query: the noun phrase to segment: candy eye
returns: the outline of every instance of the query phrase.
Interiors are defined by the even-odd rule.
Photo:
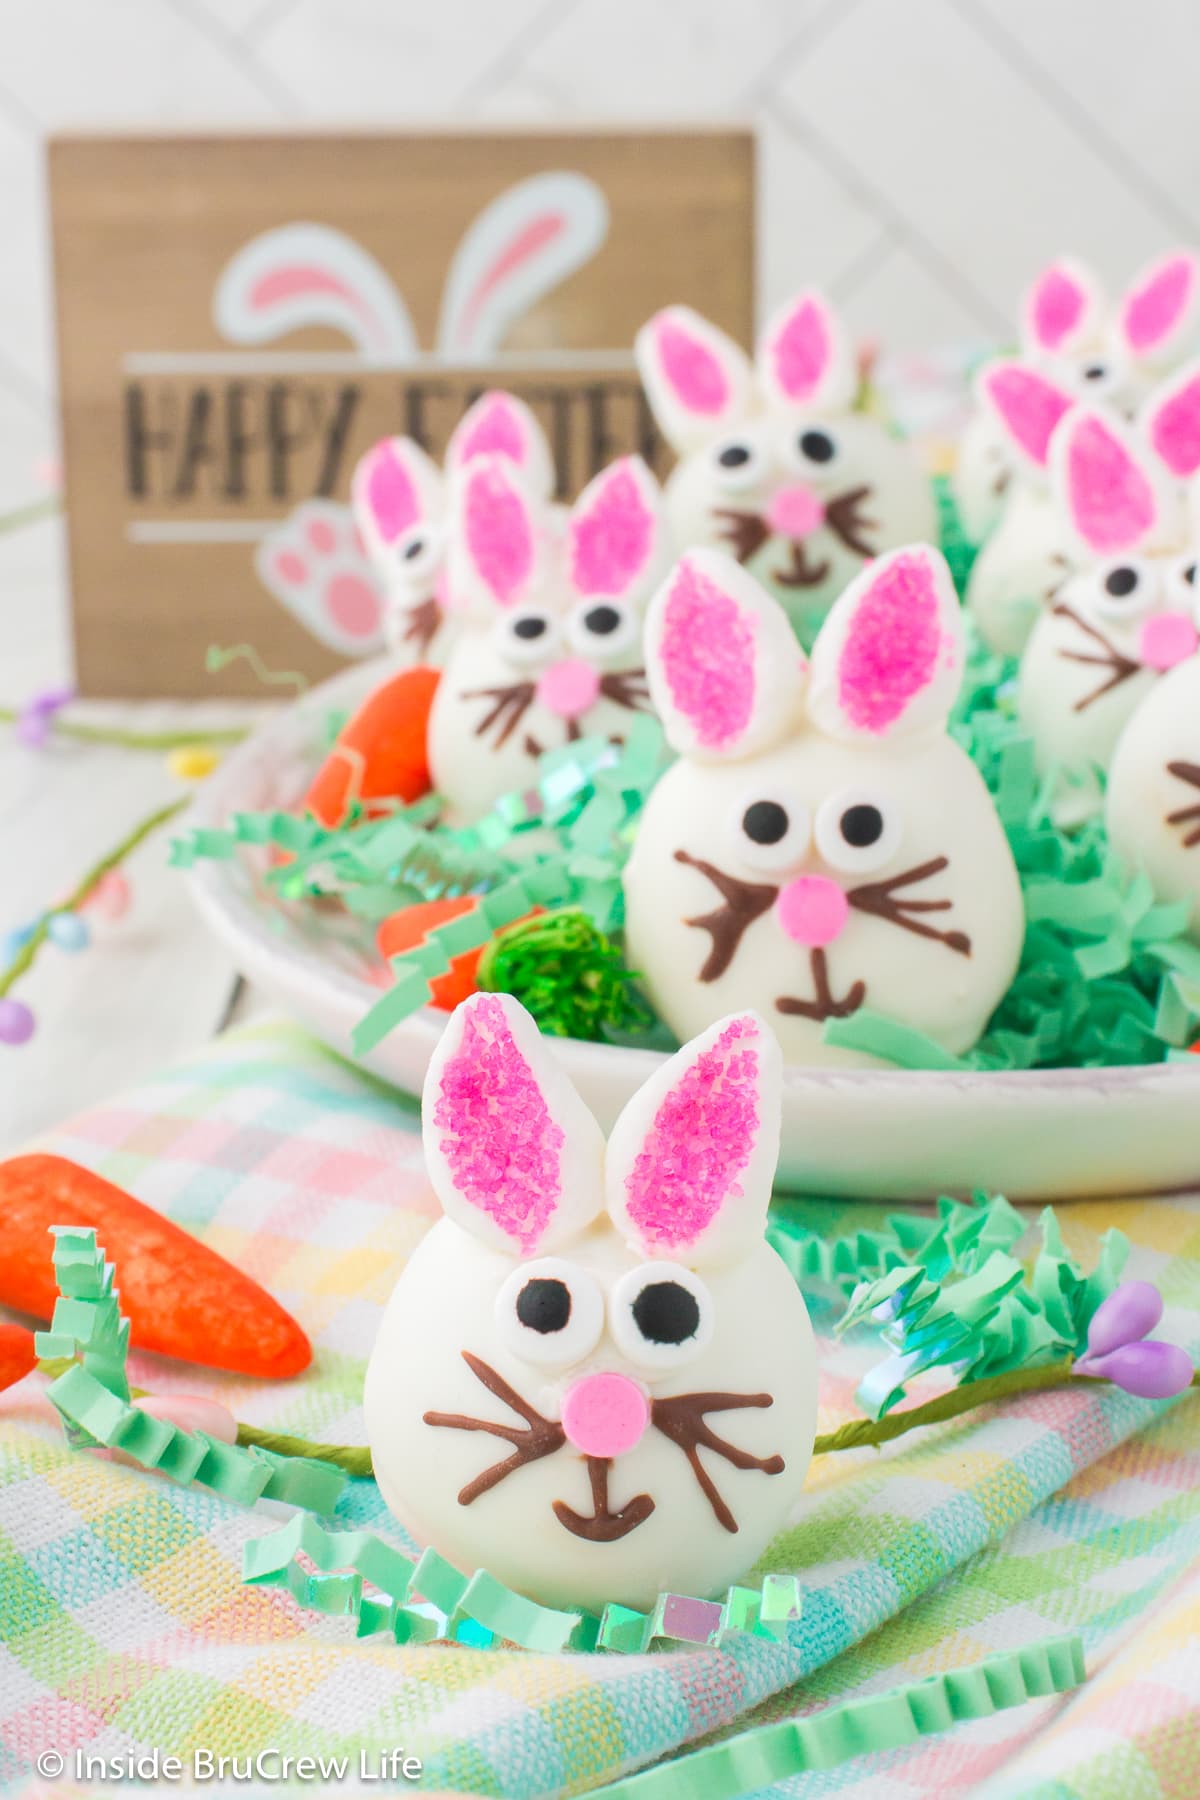
[[[443,547],[441,534],[431,526],[423,525],[415,528],[398,539],[391,550],[398,574],[407,580],[413,580],[430,575],[440,562]]]
[[[1172,564],[1166,576],[1165,589],[1168,606],[1185,612],[1193,612],[1200,607],[1200,569],[1194,552],[1189,552]]]
[[[604,1323],[604,1301],[599,1287],[592,1275],[563,1259],[545,1258],[518,1266],[502,1285],[495,1303],[496,1323],[505,1346],[523,1361],[541,1365],[567,1366],[588,1356],[598,1342]]]
[[[846,873],[867,872],[883,866],[895,855],[901,842],[902,828],[900,817],[890,801],[876,791],[845,790],[827,798],[818,810],[815,822],[815,842],[820,855],[831,867]]]
[[[1116,619],[1135,616],[1149,604],[1152,598],[1155,584],[1153,575],[1148,565],[1135,559],[1123,558],[1102,568],[1096,576],[1095,603],[1097,610],[1105,617]]]
[[[546,613],[538,610],[526,609],[498,622],[497,639],[500,652],[508,662],[520,666],[534,665],[550,660],[558,654],[561,646],[561,637],[557,622]]]
[[[839,452],[839,445],[834,435],[825,428],[810,427],[804,429],[797,434],[794,445],[794,459],[801,468],[824,467],[834,462]]]
[[[739,859],[753,868],[767,870],[784,869],[800,861],[809,846],[811,831],[811,821],[807,808],[791,796],[771,794],[754,790],[743,798],[735,816],[735,845]]]
[[[719,485],[730,491],[739,491],[753,486],[764,475],[765,459],[759,447],[747,439],[740,438],[727,440],[715,446],[711,454],[713,469]]]
[[[613,1287],[610,1306],[611,1333],[620,1351],[634,1363],[650,1369],[671,1369],[692,1360],[705,1349],[712,1337],[713,1306],[707,1287],[694,1272],[667,1261],[652,1261],[626,1272]]]
[[[638,644],[640,633],[639,621],[629,608],[622,603],[610,600],[589,601],[575,608],[567,620],[566,635],[572,649],[591,660],[601,660],[627,653]]]

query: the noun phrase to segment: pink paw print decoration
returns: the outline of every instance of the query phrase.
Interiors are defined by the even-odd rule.
[[[368,561],[351,509],[335,502],[319,499],[305,502],[261,543],[256,554],[256,569],[265,586],[309,632],[330,650],[356,659],[378,652],[383,646],[384,595]]]

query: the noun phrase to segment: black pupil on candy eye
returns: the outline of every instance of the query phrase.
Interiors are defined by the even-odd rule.
[[[679,1283],[671,1281],[651,1283],[641,1290],[632,1307],[633,1318],[642,1337],[650,1343],[679,1345],[695,1335],[700,1323],[700,1309],[695,1296]]]
[[[884,819],[879,809],[871,803],[851,805],[842,815],[839,824],[841,834],[845,842],[853,848],[867,848],[878,842],[884,831]]]
[[[731,444],[722,449],[718,455],[717,460],[721,467],[732,469],[741,468],[751,460],[751,452],[747,447],[741,444]]]
[[[550,1334],[562,1331],[568,1324],[571,1313],[571,1296],[566,1284],[556,1278],[534,1278],[527,1282],[519,1294],[516,1305],[518,1321],[527,1328],[542,1334]]]
[[[591,633],[598,635],[608,635],[617,629],[621,621],[621,616],[615,607],[604,605],[600,605],[590,609],[584,616],[585,627]]]
[[[1114,597],[1123,598],[1132,593],[1138,584],[1137,570],[1127,566],[1120,566],[1110,571],[1104,581],[1105,590]]]
[[[402,553],[403,560],[412,561],[421,555],[425,547],[424,538],[416,537],[406,545]]]
[[[1094,363],[1086,366],[1083,372],[1085,379],[1092,382],[1102,380],[1108,372],[1106,365],[1099,363]]]
[[[742,821],[743,831],[752,842],[762,845],[772,845],[780,842],[787,832],[789,825],[788,815],[782,806],[773,801],[760,801],[751,804],[745,811]]]
[[[545,620],[534,616],[517,618],[512,627],[514,635],[524,640],[535,640],[544,634],[547,628]]]
[[[1195,586],[1197,582],[1198,566],[1194,561],[1186,567],[1183,572],[1183,579],[1190,585]]]
[[[818,463],[825,463],[831,460],[835,452],[834,442],[826,432],[817,430],[807,430],[799,438],[799,446],[802,453],[808,460]]]

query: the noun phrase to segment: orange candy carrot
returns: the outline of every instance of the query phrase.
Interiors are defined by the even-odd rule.
[[[331,828],[340,824],[354,799],[361,801],[370,815],[372,801],[397,800],[412,802],[428,791],[430,784],[426,747],[428,721],[440,673],[424,666],[405,669],[374,691],[345,725],[310,786],[303,805],[323,824]]]
[[[16,1324],[0,1323],[0,1392],[18,1382],[36,1366],[36,1356],[33,1333],[25,1327]]]
[[[263,1288],[193,1236],[113,1184],[63,1157],[30,1153],[0,1163],[0,1303],[49,1322],[56,1297],[51,1226],[95,1227],[99,1244],[116,1270],[116,1282],[134,1346],[205,1366],[263,1378],[287,1378],[299,1374],[311,1362],[311,1344],[296,1322]]]
[[[377,946],[384,957],[389,958],[415,948],[425,940],[430,929],[477,908],[478,898],[474,896],[459,896],[412,904],[385,919],[377,930]],[[430,1004],[442,1010],[451,1011],[477,989],[477,972],[485,945],[452,957],[449,971],[430,983]],[[529,917],[541,912],[543,908],[535,908]]]

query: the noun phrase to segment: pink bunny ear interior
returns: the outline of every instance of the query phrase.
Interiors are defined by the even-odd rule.
[[[507,995],[479,993],[456,1009],[430,1064],[423,1099],[423,1133],[431,1180],[449,1216],[487,1241],[524,1254],[582,1228],[600,1209],[603,1142],[598,1126],[552,1058],[525,1009]]]
[[[846,405],[853,399],[856,378],[853,360],[848,350],[842,329],[831,307],[821,296],[810,292],[792,300],[771,319],[761,337],[758,355],[759,374],[769,397],[791,407]]]
[[[1093,278],[1081,265],[1068,258],[1052,263],[1035,281],[1027,294],[1024,311],[1026,334],[1033,345],[1048,354],[1062,354],[1079,343],[1095,323],[1099,304],[1098,290]]]
[[[417,486],[401,452],[401,440],[384,440],[366,453],[355,472],[353,490],[356,507],[366,512],[380,540],[385,544],[392,544],[422,517],[421,501]]]
[[[992,364],[980,375],[979,390],[1015,447],[1038,468],[1046,467],[1050,439],[1054,429],[1073,403],[1072,397],[1027,364],[1015,360]]]
[[[463,472],[459,497],[459,529],[454,547],[463,557],[474,588],[497,605],[508,608],[518,603],[529,587],[537,566],[537,530],[528,499],[504,458],[488,455],[468,464]],[[451,587],[457,591],[460,582],[452,572]]]
[[[657,711],[663,719],[669,741],[679,751],[715,757],[746,754],[779,737],[795,717],[805,662],[782,610],[734,560],[720,551],[698,550],[680,560],[652,602],[646,623],[647,674]]]
[[[625,457],[604,470],[588,485],[572,510],[568,528],[570,572],[575,591],[584,596],[624,597],[646,580],[657,557],[662,534],[658,486],[646,465],[637,457]]]
[[[514,395],[500,390],[491,390],[482,395],[465,413],[449,439],[446,454],[446,467],[452,473],[483,456],[503,456],[519,470],[527,485],[543,498],[548,496],[553,486],[552,461],[544,433],[529,407]]]
[[[1079,408],[1070,415],[1056,435],[1051,451],[1056,481],[1073,528],[1087,550],[1098,557],[1133,549],[1154,531],[1160,520],[1160,504],[1151,475],[1142,465],[1132,441],[1116,421],[1092,409]]]
[[[911,730],[944,724],[961,684],[965,642],[961,611],[945,559],[930,546],[920,545],[889,552],[868,565],[836,601],[814,645],[809,711],[816,725],[829,734],[880,738],[898,729]]]
[[[610,1136],[607,1163],[608,1206],[618,1229],[649,1255],[713,1261],[744,1251],[761,1237],[779,1145],[781,1058],[776,1042],[758,1014],[746,1013],[725,1018],[676,1054],[627,1105]]]
[[[1145,425],[1151,444],[1162,462],[1176,477],[1187,480],[1200,468],[1200,363],[1193,363],[1151,397],[1146,410]]]
[[[751,373],[747,357],[731,339],[687,306],[673,306],[656,313],[637,335],[635,353],[647,395],[662,429],[677,449],[695,449],[707,442],[749,407]]]
[[[1200,282],[1200,260],[1191,252],[1176,252],[1160,260],[1137,280],[1123,301],[1120,318],[1121,335],[1134,357],[1150,358],[1163,353],[1174,339],[1186,329],[1194,307]]]

